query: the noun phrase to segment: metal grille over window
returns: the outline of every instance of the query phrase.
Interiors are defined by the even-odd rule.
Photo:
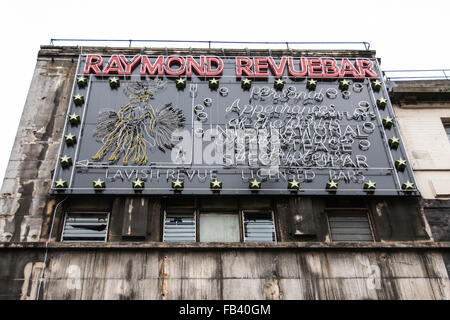
[[[100,242],[104,242],[107,240],[107,236],[109,217],[109,213],[67,213],[66,216],[62,236],[62,241],[68,242],[69,241],[79,241]]]
[[[182,213],[173,213],[165,212],[164,225],[163,242],[196,242],[196,224],[194,212]]]
[[[252,212],[244,211],[243,214],[244,240],[244,242],[275,242],[276,240],[274,221],[272,212]]]
[[[332,241],[346,241],[350,242],[369,241],[374,241],[370,224],[367,213],[365,212],[328,212],[328,219],[331,233]]]

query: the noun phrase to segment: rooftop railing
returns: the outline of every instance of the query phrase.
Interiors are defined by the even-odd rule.
[[[450,80],[450,69],[409,69],[407,70],[383,70],[385,75],[386,79],[393,81],[403,81],[426,80]]]
[[[231,45],[258,46],[262,45],[266,48],[269,46],[279,47],[285,49],[320,49],[318,48],[330,49],[330,46],[339,47],[342,49],[358,49],[370,50],[370,43],[365,41],[355,42],[296,42],[280,41],[276,42],[268,41],[224,41],[202,40],[153,40],[131,39],[50,39],[50,45],[55,45],[55,43],[73,43],[77,44],[82,43],[96,43],[103,44],[111,43],[117,45],[125,45],[129,47],[133,45],[154,44],[158,44],[163,47],[183,44],[183,46],[194,44],[209,48],[222,48]],[[298,48],[299,45],[303,48]]]
[[[293,42],[271,41],[225,41],[203,40],[154,40],[132,39],[98,39],[52,38],[49,45],[55,45],[55,43],[59,43],[67,45],[78,45],[86,43],[92,45],[105,45],[124,46],[131,47],[135,45],[141,46],[146,44],[149,45],[168,48],[176,46],[180,47],[191,47],[194,43],[197,47],[204,48],[217,48],[215,49],[241,47],[245,49],[249,49],[249,47],[258,47],[261,49],[286,49],[290,50],[307,49],[326,49],[330,50],[337,49],[366,50],[370,50],[370,43],[365,41],[355,42],[339,42],[335,41],[329,42]],[[450,69],[413,69],[409,70],[384,70],[384,74],[387,80],[396,81],[431,80],[450,80]]]

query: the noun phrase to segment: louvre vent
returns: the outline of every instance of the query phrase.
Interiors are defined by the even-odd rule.
[[[107,238],[109,214],[107,213],[67,213],[66,216],[62,236],[62,242],[76,241],[105,242]]]
[[[196,242],[196,225],[194,212],[184,213],[169,213],[165,212],[164,225],[163,242]]]
[[[244,238],[244,242],[274,242],[276,241],[274,221],[272,212],[248,212],[244,211],[243,214]]]
[[[369,241],[373,241],[373,237],[368,217],[366,212],[356,212],[352,213],[346,212],[336,212],[331,213],[331,211],[328,215],[329,224],[331,233],[332,241],[346,241],[350,242]]]

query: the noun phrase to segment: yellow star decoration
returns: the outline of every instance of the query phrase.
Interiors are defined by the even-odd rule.
[[[100,189],[105,188],[105,182],[99,178],[98,179],[93,181],[93,187],[97,189]]]
[[[409,191],[414,189],[415,188],[414,183],[413,183],[408,180],[407,182],[406,180],[406,182],[402,184],[402,189],[405,190],[409,190]]]
[[[311,79],[310,78],[307,82],[307,88],[311,90],[315,90],[317,84],[317,80]]]
[[[376,188],[376,182],[374,182],[370,180],[368,182],[364,183],[364,189],[369,190],[375,190]]]
[[[349,88],[350,82],[348,80],[344,79],[345,80],[341,80],[339,83],[339,88],[343,90],[347,90]]]
[[[68,118],[70,123],[73,125],[77,125],[80,121],[80,116],[75,113],[71,114],[70,114]]]
[[[336,181],[332,180],[330,180],[326,185],[326,189],[331,190],[337,190],[338,188],[338,183]]]
[[[212,89],[217,89],[219,85],[219,81],[217,79],[213,78],[211,79],[209,79],[209,87]]]
[[[284,81],[281,79],[276,79],[274,83],[274,87],[278,90],[279,90],[283,89],[284,85]]]
[[[64,156],[60,158],[60,162],[62,167],[69,167],[72,163],[72,158],[66,155],[64,155]]]
[[[385,117],[387,118],[383,118],[382,122],[385,128],[390,129],[393,125],[393,118],[389,117]]]
[[[111,78],[109,80],[110,86],[111,88],[115,88],[119,87],[120,83],[120,80],[116,77]]]
[[[382,84],[378,79],[374,81],[372,81],[372,87],[375,91],[379,91],[381,88]]]
[[[80,88],[84,88],[86,86],[87,82],[87,78],[83,76],[81,76],[77,78],[77,83]]]
[[[394,149],[398,149],[396,148],[398,147],[400,143],[400,139],[394,136],[395,137],[390,138],[388,141],[390,147]]]
[[[376,80],[373,82],[374,86],[382,85],[380,84],[382,83],[378,80]]]
[[[299,190],[300,186],[300,182],[295,180],[295,179],[288,181],[288,189],[291,190]]]
[[[180,78],[179,77],[176,81],[176,87],[179,88],[184,88],[186,85],[186,79]]]
[[[377,98],[377,103],[378,107],[382,108],[383,109],[384,109],[387,103],[387,99],[383,98],[379,98],[378,100]]]
[[[246,78],[241,81],[241,85],[243,89],[249,89],[251,85],[252,81]]]
[[[144,181],[139,179],[140,178],[136,179],[138,180],[132,181],[132,187],[135,189],[143,189],[145,185]]]
[[[407,161],[404,159],[400,158],[400,159],[395,161],[395,165],[396,167],[399,171],[403,171],[406,167],[407,165]]]
[[[76,136],[71,133],[70,133],[66,135],[65,136],[65,140],[66,144],[70,146],[71,145],[75,144],[76,142]]]
[[[249,188],[252,189],[260,189],[261,187],[261,182],[255,179],[249,182]]]
[[[73,100],[75,104],[75,105],[79,106],[84,103],[84,96],[79,94],[78,94],[74,96],[73,95]]]
[[[210,188],[216,190],[222,189],[222,182],[216,179],[212,180],[210,184]]]
[[[55,181],[55,188],[65,188],[67,187],[67,183],[64,179],[63,181],[60,177],[60,179]]]
[[[176,181],[172,181],[172,188],[175,189],[183,189],[184,187],[184,181],[179,179],[174,180]]]

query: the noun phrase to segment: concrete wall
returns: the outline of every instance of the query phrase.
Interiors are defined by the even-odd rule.
[[[29,91],[10,159],[1,190],[0,207],[0,241],[22,241],[33,242],[39,240],[43,218],[48,212],[45,211],[54,167],[59,146],[68,103],[70,96],[77,61],[69,58],[62,58],[55,60],[39,58],[37,62],[35,71]]]
[[[439,251],[418,249],[366,249],[325,248],[321,249],[269,248],[198,248],[142,248],[76,249],[50,249],[41,287],[39,291],[39,280],[41,276],[43,250],[0,249],[0,281],[6,278],[0,287],[0,298],[5,299],[35,299],[39,293],[40,299],[227,299],[235,300],[260,299],[276,300],[288,299],[450,299],[450,283]],[[15,262],[16,269],[7,268],[11,262]]]
[[[450,81],[406,81],[395,83],[391,93],[391,99],[394,105],[394,109],[408,156],[414,171],[415,178],[419,189],[424,200],[422,206],[424,213],[426,217],[433,237],[435,241],[450,241],[450,142],[446,134],[443,123],[447,123],[450,118]],[[450,273],[450,252],[445,252],[444,259],[448,270]]]

